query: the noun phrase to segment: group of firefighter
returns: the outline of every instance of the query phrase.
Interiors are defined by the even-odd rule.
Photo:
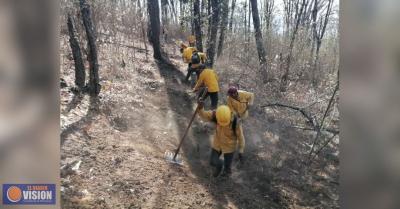
[[[248,111],[254,100],[254,94],[243,90],[239,90],[237,85],[230,85],[227,92],[227,105],[218,105],[218,96],[220,89],[218,81],[218,76],[208,61],[206,54],[196,49],[194,36],[189,36],[188,40],[189,44],[181,43],[180,48],[183,60],[188,66],[186,78],[186,82],[191,81],[192,92],[198,94],[198,111],[199,115],[204,121],[216,123],[216,129],[212,144],[210,164],[214,169],[213,174],[214,178],[220,176],[229,177],[231,173],[231,166],[235,152],[238,150],[238,159],[243,162],[243,154],[245,145],[245,141],[243,133],[242,124],[243,120],[248,117]],[[204,101],[209,97],[211,101],[211,110],[204,110]],[[219,158],[223,154],[223,161]]]

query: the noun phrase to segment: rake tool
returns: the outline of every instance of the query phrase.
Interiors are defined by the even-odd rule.
[[[166,151],[165,153],[165,157],[167,161],[177,164],[182,165],[182,159],[180,155],[179,154],[180,149],[187,134],[193,122],[195,117],[199,111],[200,109],[200,105],[197,105],[197,106],[193,115],[192,116],[190,121],[185,131],[175,152]],[[207,92],[207,88],[205,87],[201,94],[198,98],[198,101],[203,101],[205,96]]]

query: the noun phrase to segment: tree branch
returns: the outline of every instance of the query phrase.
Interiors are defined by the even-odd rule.
[[[298,111],[313,125],[315,131],[316,130],[318,126],[319,128],[318,122],[307,112],[306,112],[304,108],[297,107],[284,104],[278,103],[270,103],[261,106],[262,108],[269,107],[274,107],[274,106],[287,108],[292,109]]]

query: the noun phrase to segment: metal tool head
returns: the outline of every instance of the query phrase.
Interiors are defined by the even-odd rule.
[[[183,165],[183,161],[180,154],[176,155],[175,159],[174,157],[175,153],[176,152],[166,151],[164,155],[165,158],[168,162],[180,165]]]

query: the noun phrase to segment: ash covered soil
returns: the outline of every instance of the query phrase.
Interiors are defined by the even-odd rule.
[[[169,163],[163,158],[166,150],[174,151],[196,106],[192,95],[188,94],[189,86],[181,81],[186,72],[186,67],[181,61],[178,50],[166,45],[172,65],[161,64],[154,61],[150,50],[147,60],[143,50],[138,50],[131,48],[116,48],[111,45],[100,44],[99,60],[102,89],[98,99],[91,98],[87,95],[74,94],[71,88],[74,82],[73,61],[66,37],[61,40],[61,77],[67,86],[61,88],[61,116],[61,186],[62,208],[247,208],[251,209],[264,208],[339,208],[338,203],[339,159],[334,146],[329,148],[310,166],[305,166],[301,160],[310,148],[311,134],[287,126],[288,121],[277,112],[269,112],[259,108],[252,109],[248,120],[244,122],[244,133],[246,138],[245,163],[241,164],[235,159],[233,166],[233,173],[230,179],[212,177],[208,163],[211,137],[214,129],[213,125],[200,122],[197,116],[180,152],[185,163],[181,166]]]

